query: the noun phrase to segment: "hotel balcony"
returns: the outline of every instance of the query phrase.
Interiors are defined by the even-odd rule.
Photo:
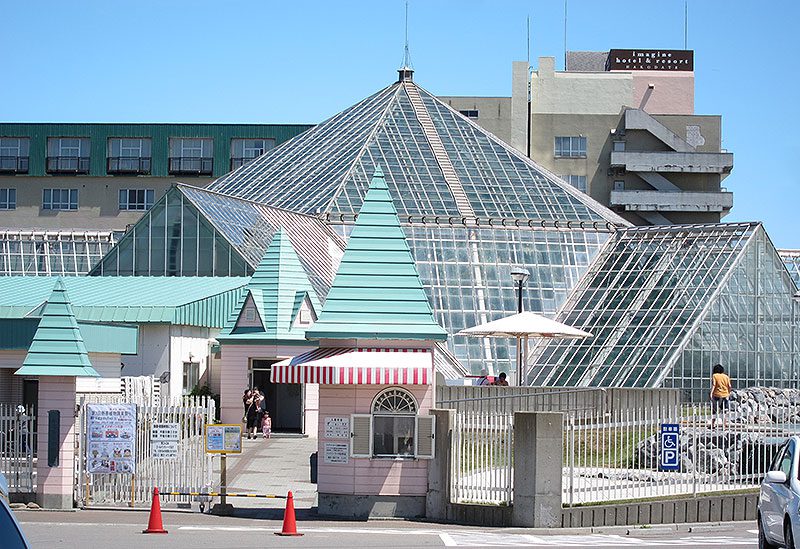
[[[612,206],[622,207],[627,211],[689,212],[727,212],[733,207],[733,192],[701,192],[679,191],[670,192],[651,190],[613,190],[611,194],[610,202]]]
[[[733,169],[733,153],[661,151],[634,152],[630,151],[612,151],[611,156],[611,167],[623,168],[628,172],[694,173],[705,173],[728,174]]]

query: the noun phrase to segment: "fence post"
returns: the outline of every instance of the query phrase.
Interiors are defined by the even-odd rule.
[[[432,409],[430,413],[435,419],[434,459],[430,460],[428,467],[428,486],[426,502],[426,519],[446,520],[448,506],[451,502],[452,473],[451,468],[452,458],[451,453],[453,449],[451,443],[456,411],[452,410]]]
[[[512,525],[519,527],[560,527],[562,518],[563,422],[563,414],[559,412],[515,412],[514,418],[514,493],[512,515]]]

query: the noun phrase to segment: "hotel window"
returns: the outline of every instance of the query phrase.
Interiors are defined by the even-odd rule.
[[[374,399],[370,414],[355,414],[351,416],[351,456],[356,457],[383,458],[432,458],[434,434],[433,415],[417,415],[418,408],[414,396],[405,389],[394,387],[381,392]]]
[[[169,174],[197,175],[211,175],[213,171],[213,140],[209,138],[170,138],[169,143],[170,158],[169,159]]]
[[[199,362],[183,362],[183,394],[186,395],[192,392],[192,391],[199,383]]]
[[[109,138],[107,148],[107,173],[112,174],[149,174],[151,171],[151,138]]]
[[[0,173],[19,173],[21,174],[28,173],[29,161],[29,138],[0,137]]]
[[[154,189],[121,189],[119,192],[119,210],[147,210],[151,208],[154,202]]]
[[[89,173],[90,153],[90,141],[88,138],[66,137],[55,137],[48,138],[47,151],[48,149],[47,164],[47,172],[64,174],[68,173],[77,174],[84,174]]]
[[[0,188],[0,210],[12,210],[16,209],[16,188]]]
[[[275,139],[266,138],[252,139],[242,139],[236,138],[231,140],[231,152],[230,169],[233,170],[247,164],[267,151],[275,147]]]
[[[459,110],[459,113],[468,118],[473,119],[478,119],[479,117],[479,110],[475,109],[471,109],[473,110]]]
[[[42,210],[78,210],[78,189],[43,189]]]
[[[555,157],[568,158],[586,158],[587,142],[586,137],[580,136],[560,136],[555,138],[555,144],[554,151]]]
[[[587,176],[579,175],[560,175],[561,178],[572,186],[583,192],[587,192]]]

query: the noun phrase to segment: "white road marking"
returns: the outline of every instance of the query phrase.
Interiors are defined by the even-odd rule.
[[[442,542],[445,546],[450,547],[457,546],[457,544],[449,534],[445,533],[440,533],[439,536]]]
[[[752,546],[756,543],[756,539],[745,539],[726,536],[705,537],[697,536],[682,537],[675,539],[652,539],[615,535],[590,534],[584,535],[554,535],[540,536],[521,534],[480,533],[454,533],[450,535],[456,546],[465,547],[485,546],[490,547],[587,547],[674,546],[697,547],[709,545],[745,545]]]

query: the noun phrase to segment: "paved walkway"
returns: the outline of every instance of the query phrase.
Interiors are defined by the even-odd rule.
[[[287,437],[275,437],[268,439],[243,440],[243,450],[240,456],[227,456],[228,493],[247,493],[285,495],[292,490],[296,511],[307,511],[316,506],[316,485],[310,482],[309,456],[317,450],[317,440],[313,438]],[[277,510],[282,514],[285,507],[285,499],[249,498],[238,497],[227,500],[237,509],[237,515],[271,514]],[[219,458],[214,458],[214,469],[215,491],[219,483]],[[240,510],[250,510],[241,514]]]

